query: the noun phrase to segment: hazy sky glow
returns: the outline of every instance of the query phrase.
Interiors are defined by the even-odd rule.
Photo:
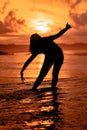
[[[56,32],[65,27],[65,25],[68,21],[71,24],[72,28],[72,29],[65,34],[63,34],[65,35],[57,40],[60,42],[67,43],[71,43],[80,42],[87,43],[87,0],[4,0],[0,0],[0,35],[1,35],[0,39],[0,43],[4,43],[7,39],[8,43],[11,38],[15,43],[15,39],[18,43],[22,44],[20,38],[22,37],[23,40],[24,35],[30,36],[32,33],[36,33],[36,32],[44,36],[56,33]],[[25,40],[29,40],[27,38],[26,36]],[[23,36],[23,37],[21,36],[22,34]]]

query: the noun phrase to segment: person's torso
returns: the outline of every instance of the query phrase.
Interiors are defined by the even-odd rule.
[[[39,44],[39,48],[42,54],[43,52],[44,54],[48,55],[46,54],[50,55],[54,55],[55,56],[59,54],[63,53],[61,48],[53,41],[48,39],[49,38],[42,38],[40,43]]]

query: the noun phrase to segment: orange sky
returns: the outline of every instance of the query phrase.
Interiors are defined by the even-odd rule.
[[[87,43],[87,0],[4,0],[0,0],[0,43],[5,43],[6,41],[9,43],[12,41],[18,43],[23,44],[23,42],[28,43],[29,37],[32,33],[38,33],[42,35],[40,36],[44,36],[48,35],[53,34],[59,31],[63,28],[64,28],[67,22],[71,23],[72,29],[67,32],[62,37],[58,39],[59,42],[68,43],[73,43],[78,42]],[[28,36],[23,36],[26,35]]]

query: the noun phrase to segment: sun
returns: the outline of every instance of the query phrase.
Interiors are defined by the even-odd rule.
[[[40,32],[45,33],[49,31],[50,29],[45,23],[41,23],[41,24],[36,25],[35,29]]]
[[[41,19],[36,19],[32,21],[32,25],[34,29],[40,33],[46,33],[51,30],[50,29],[51,20]]]

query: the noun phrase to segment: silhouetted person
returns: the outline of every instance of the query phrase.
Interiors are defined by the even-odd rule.
[[[23,76],[23,72],[26,68],[31,62],[38,54],[43,53],[45,56],[44,62],[39,75],[36,80],[34,84],[32,89],[34,90],[39,86],[46,75],[53,64],[52,80],[52,84],[51,87],[54,88],[55,88],[58,81],[58,76],[62,63],[63,65],[64,56],[62,50],[54,41],[54,40],[64,34],[67,30],[71,28],[71,26],[67,23],[65,28],[63,29],[58,33],[57,34],[46,37],[42,37],[36,33],[32,35],[31,34],[30,41],[30,50],[32,54],[30,58],[29,56],[29,59],[25,62],[23,67],[21,71],[21,77],[22,81],[24,80]]]

